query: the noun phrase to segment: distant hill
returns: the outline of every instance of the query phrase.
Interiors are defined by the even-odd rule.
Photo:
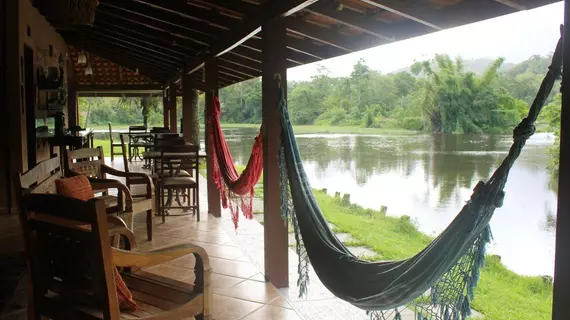
[[[494,60],[493,58],[478,58],[476,59],[464,60],[465,66],[465,70],[469,72],[473,72],[479,75],[483,73],[484,71]],[[504,62],[499,71],[505,72],[513,68],[515,64],[508,62]],[[391,73],[407,72],[410,73],[410,66],[403,68],[399,69],[392,72]]]

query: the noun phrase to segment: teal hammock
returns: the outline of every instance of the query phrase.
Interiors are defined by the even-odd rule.
[[[370,262],[360,260],[349,251],[330,229],[315,198],[304,169],[280,85],[278,89],[282,129],[279,155],[280,175],[282,191],[282,215],[285,220],[291,219],[297,243],[298,267],[300,295],[306,294],[308,281],[309,261],[322,283],[336,296],[369,313],[372,318],[401,320],[404,308],[414,311],[417,319],[456,320],[465,319],[471,314],[471,303],[480,272],[485,260],[485,248],[491,237],[489,222],[496,208],[501,207],[505,193],[504,189],[510,169],[520,154],[527,139],[535,132],[534,123],[561,72],[562,56],[562,37],[558,43],[548,72],[526,117],[514,130],[513,143],[506,157],[488,181],[478,183],[470,199],[447,228],[424,249],[411,258],[394,261]]]

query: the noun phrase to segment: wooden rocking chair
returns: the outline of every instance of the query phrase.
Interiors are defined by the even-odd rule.
[[[30,268],[32,283],[31,287],[32,307],[29,313],[32,319],[40,319],[44,317],[56,320],[61,319],[161,319],[211,319],[212,292],[210,285],[211,270],[208,256],[203,248],[190,244],[184,244],[146,253],[138,253],[112,248],[109,241],[107,226],[107,216],[104,201],[99,199],[93,199],[86,202],[58,195],[46,194],[29,194],[22,197],[20,214],[24,234],[28,264]],[[195,274],[195,281],[192,285],[156,276],[152,276],[144,272],[122,272],[122,277],[129,288],[138,306],[138,310],[122,311],[119,308],[114,276],[114,267],[132,267],[136,269],[164,263],[188,254],[192,254],[196,257]]]

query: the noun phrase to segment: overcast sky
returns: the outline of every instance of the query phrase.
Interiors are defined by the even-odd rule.
[[[471,24],[385,45],[327,60],[294,68],[288,70],[288,80],[310,80],[311,76],[315,75],[318,66],[322,65],[329,69],[333,76],[346,76],[350,74],[353,65],[362,57],[371,68],[386,73],[411,65],[416,60],[425,60],[432,57],[437,53],[446,53],[453,57],[460,56],[467,60],[470,59],[487,57],[491,58],[504,57],[507,62],[517,63],[526,59],[535,54],[543,55],[553,52],[559,37],[559,27],[563,20],[564,7],[562,2],[493,19]]]

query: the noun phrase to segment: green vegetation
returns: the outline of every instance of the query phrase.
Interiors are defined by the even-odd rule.
[[[357,128],[401,129],[419,131],[454,133],[471,133],[482,132],[495,133],[510,132],[525,114],[547,69],[550,57],[535,56],[506,70],[502,70],[503,58],[494,60],[479,74],[467,71],[466,62],[458,58],[454,60],[446,55],[436,55],[433,60],[415,63],[410,69],[411,73],[404,71],[392,74],[383,74],[369,68],[363,60],[354,65],[352,74],[347,77],[334,78],[326,68],[321,67],[311,81],[288,82],[288,105],[292,122],[296,125],[307,125],[349,127],[348,131],[353,131]],[[260,123],[261,83],[259,79],[253,79],[220,90],[220,98],[222,105],[222,121],[229,123]]]
[[[505,64],[502,59],[479,61],[475,69],[468,60],[452,59],[446,55],[436,55],[433,60],[417,62],[406,71],[389,74],[370,69],[363,59],[354,65],[352,73],[346,77],[332,77],[326,68],[321,67],[311,81],[289,81],[288,105],[291,117],[297,133],[385,133],[415,131],[455,133],[509,133],[525,114],[550,63],[550,57],[534,56],[514,66]],[[112,122],[116,127],[147,123],[159,127],[162,123],[161,97],[145,97],[144,99],[122,98],[79,98],[80,125],[85,125],[85,116],[89,118],[88,127],[106,129],[107,122]],[[229,125],[257,127],[261,121],[261,80],[257,78],[220,89],[220,99],[222,103],[222,121],[227,129]],[[182,115],[181,98],[178,99],[177,120]],[[205,96],[201,95],[199,105],[203,105]],[[199,115],[203,124],[203,112]],[[554,99],[553,93],[548,102]]]
[[[393,217],[382,215],[379,211],[363,208],[357,205],[343,205],[342,200],[334,198],[320,191],[314,190],[316,198],[323,213],[328,221],[336,225],[338,232],[348,233],[357,240],[357,244],[366,246],[374,250],[378,255],[374,260],[387,260],[407,258],[417,253],[430,242],[432,238],[420,232],[409,216]],[[546,282],[540,277],[529,277],[519,275],[507,269],[496,256],[487,256],[487,263],[481,274],[481,279],[477,287],[473,308],[484,315],[485,320],[524,320],[545,319],[550,316],[552,304],[552,284]]]

